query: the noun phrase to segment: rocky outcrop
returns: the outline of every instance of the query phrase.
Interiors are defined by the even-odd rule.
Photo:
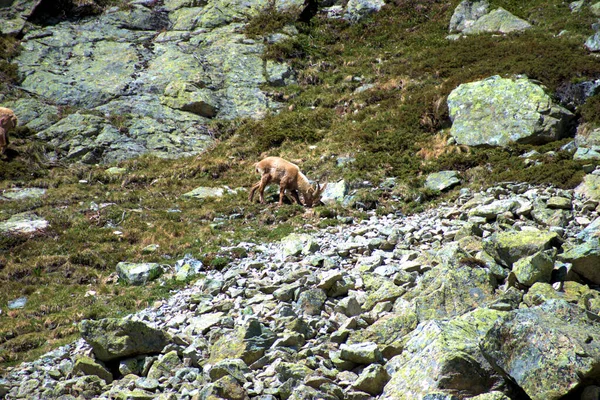
[[[257,118],[278,107],[260,88],[263,84],[284,85],[294,81],[294,72],[286,65],[261,59],[265,44],[243,36],[243,26],[251,18],[272,5],[268,2],[222,2],[215,0],[205,4],[167,0],[161,7],[155,2],[135,2],[125,9],[111,8],[96,17],[63,22],[50,26],[30,25],[22,41],[23,50],[15,60],[22,78],[21,88],[30,95],[6,104],[18,112],[21,124],[39,132],[38,138],[51,144],[61,158],[88,163],[107,163],[137,156],[148,152],[164,157],[178,157],[199,153],[213,142],[207,124],[211,118],[231,119],[239,117]],[[277,9],[300,13],[303,3],[296,1],[274,2]]]
[[[452,91],[448,97],[448,104],[452,127],[450,133],[457,143],[474,146],[505,146],[513,142],[536,144],[545,143],[568,136],[571,128],[570,123],[574,117],[570,111],[553,103],[549,95],[538,85],[525,78],[508,79],[494,76],[481,81],[463,84]]]
[[[0,3],[0,34],[15,36],[19,35],[23,30],[29,17],[40,3],[43,0],[6,0],[1,2]]]
[[[500,33],[504,34],[526,30],[532,26],[528,22],[515,16],[508,11],[500,7],[489,12],[489,2],[486,0],[463,0],[456,8],[450,20],[449,29],[450,32],[459,32],[463,34]]]
[[[450,20],[449,29],[450,32],[461,32],[473,25],[477,20],[489,12],[489,2],[486,0],[475,1],[467,0],[463,0],[456,8]]]
[[[533,400],[555,400],[561,398],[579,386],[583,381],[595,379],[600,362],[600,348],[598,323],[589,319],[580,308],[563,300],[549,300],[541,305],[530,309],[523,309],[508,313],[498,320],[482,342],[485,355],[493,361],[499,372],[512,377],[523,391]],[[553,358],[551,354],[561,355]]]

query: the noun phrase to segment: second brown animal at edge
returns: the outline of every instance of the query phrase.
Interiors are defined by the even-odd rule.
[[[287,191],[292,197],[294,201],[307,207],[312,207],[320,202],[321,196],[327,185],[327,182],[322,186],[317,182],[316,186],[312,186],[306,176],[300,171],[298,166],[279,157],[268,157],[255,164],[256,171],[261,175],[261,180],[252,186],[249,196],[249,201],[252,201],[255,193],[258,189],[259,193],[260,202],[264,204],[264,189],[271,183],[278,183],[280,187],[279,200],[279,205],[283,205],[283,198]],[[303,204],[299,197],[299,193],[304,201]]]
[[[0,107],[0,155],[4,153],[9,143],[8,132],[16,127],[18,122],[17,118],[12,110],[4,107]]]

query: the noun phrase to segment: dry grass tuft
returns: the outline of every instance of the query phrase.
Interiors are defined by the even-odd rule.
[[[421,149],[415,154],[426,161],[438,159],[441,156],[447,154],[470,154],[470,148],[465,145],[450,144],[453,140],[450,140],[448,132],[441,132],[436,134],[429,140],[421,143]]]

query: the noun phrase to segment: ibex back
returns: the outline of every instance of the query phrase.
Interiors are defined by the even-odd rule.
[[[264,189],[271,183],[278,183],[280,187],[279,200],[279,205],[283,205],[283,198],[287,191],[292,197],[293,201],[304,206],[311,207],[319,203],[321,195],[327,184],[321,185],[317,182],[315,187],[312,186],[306,176],[299,170],[298,166],[279,157],[268,157],[255,164],[256,171],[261,175],[261,180],[252,186],[249,196],[249,202],[253,199],[255,192],[259,191],[260,202],[264,204]],[[301,202],[299,195],[303,198],[304,202]]]

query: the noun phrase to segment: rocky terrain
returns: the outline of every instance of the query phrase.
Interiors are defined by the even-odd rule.
[[[311,233],[290,235],[278,243],[240,243],[248,256],[235,260],[220,271],[202,271],[200,262],[189,257],[176,263],[178,269],[196,267],[201,275],[192,286],[149,308],[121,319],[87,320],[78,325],[83,339],[10,370],[0,384],[5,398],[228,399],[466,399],[596,399],[600,391],[597,371],[600,364],[600,302],[598,265],[600,260],[598,201],[588,197],[586,183],[573,191],[509,183],[477,193],[464,189],[456,200],[419,214],[376,216],[323,230],[306,227]]]
[[[0,97],[0,104],[16,111],[21,128],[1,165],[9,168],[25,159],[28,163],[0,188],[0,283],[21,285],[0,310],[0,318],[15,323],[0,334],[0,362],[15,362],[25,351],[42,347],[39,337],[26,338],[44,328],[58,340],[76,332],[81,339],[27,362],[8,367],[0,379],[0,399],[369,399],[588,400],[600,398],[600,130],[597,106],[600,3],[581,1],[557,4],[551,11],[576,21],[560,31],[539,33],[551,12],[541,7],[524,17],[515,3],[479,1],[383,3],[379,0],[335,2],[211,0],[62,1],[56,9],[50,1],[0,1],[0,31],[20,42],[21,50],[12,60],[19,76]],[[267,152],[302,157],[314,178],[318,169],[330,178],[323,206],[313,210],[248,204],[246,191],[255,159]],[[301,53],[317,43],[336,42],[333,53],[344,53],[344,37],[311,38],[296,27],[317,15],[332,33],[337,21],[355,35],[366,17],[395,6],[408,15],[398,27],[406,43],[368,59],[370,76],[358,69],[360,54],[338,66]],[[123,317],[99,318],[100,308],[57,319],[68,306],[35,304],[38,280],[67,292],[79,270],[77,293],[63,302],[110,303],[110,295],[127,297],[135,287],[169,287],[176,281],[190,284],[141,311]],[[547,62],[502,69],[502,56],[486,65],[433,66],[411,37],[438,15],[426,36],[449,64],[487,39],[492,51],[519,37],[542,41]],[[581,59],[572,75],[561,69],[545,40]],[[253,22],[261,27],[275,14],[280,23],[271,32],[250,33]],[[417,77],[411,66],[395,76],[393,67],[418,61],[424,72]],[[294,232],[273,243],[264,239],[281,227]],[[305,70],[295,70],[288,61],[306,56]],[[28,170],[37,154],[48,171]],[[500,178],[521,173],[530,181],[502,182]],[[368,169],[377,182],[361,180],[360,168]],[[536,175],[561,185],[536,185]],[[220,253],[199,257],[218,242]],[[373,41],[362,48],[382,46],[366,24]],[[582,29],[578,17],[597,20]],[[41,146],[29,155],[26,141]]]

